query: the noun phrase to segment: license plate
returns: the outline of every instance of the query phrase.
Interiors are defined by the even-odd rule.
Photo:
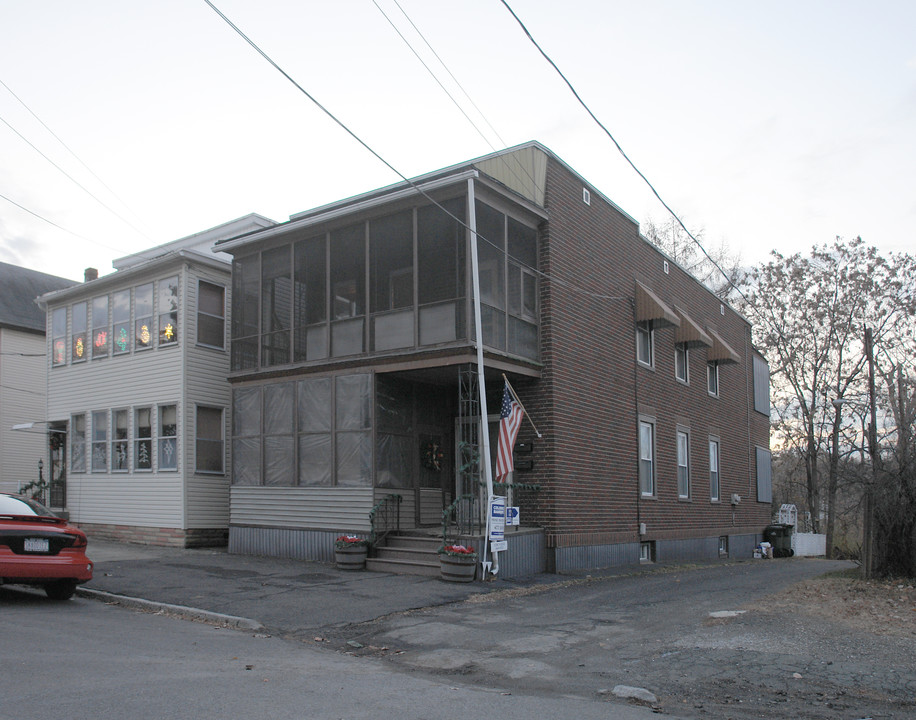
[[[47,538],[26,538],[24,541],[24,551],[29,552],[36,552],[47,553],[49,550],[49,542]]]

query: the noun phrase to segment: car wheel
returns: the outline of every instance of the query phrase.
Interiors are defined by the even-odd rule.
[[[61,601],[70,599],[74,594],[77,586],[77,582],[73,580],[59,580],[44,586],[48,599]]]

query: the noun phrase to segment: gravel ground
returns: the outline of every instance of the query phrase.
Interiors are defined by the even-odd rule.
[[[599,702],[626,703],[612,693],[617,684],[645,688],[657,698],[649,704],[660,714],[688,718],[755,720],[761,718],[795,718],[805,720],[916,718],[916,593],[913,582],[862,582],[849,571],[819,575],[840,565],[829,561],[794,560],[738,564],[732,567],[672,569],[645,576],[574,581],[566,587],[516,589],[479,596],[449,606],[421,609],[334,631],[316,641],[339,651],[382,659],[404,670],[492,687],[503,692],[591,698]]]

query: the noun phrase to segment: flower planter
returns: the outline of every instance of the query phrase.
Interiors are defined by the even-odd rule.
[[[365,568],[366,561],[368,550],[368,546],[362,545],[361,546],[341,548],[335,548],[335,559],[336,565],[339,569],[348,570],[361,570]]]
[[[450,582],[472,582],[475,578],[477,563],[477,555],[456,555],[440,554],[440,579]]]

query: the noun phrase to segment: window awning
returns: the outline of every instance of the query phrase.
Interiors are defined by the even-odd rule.
[[[716,332],[707,327],[707,332],[712,340],[712,345],[708,352],[707,357],[708,361],[724,364],[731,363],[739,363],[741,358]]]
[[[675,342],[689,348],[704,346],[710,348],[713,344],[713,340],[684,310],[676,305],[674,305],[674,311],[680,317],[681,323],[677,329],[675,335]]]
[[[677,314],[658,298],[653,292],[637,281],[636,286],[636,322],[651,322],[654,327],[680,326],[681,321]]]

